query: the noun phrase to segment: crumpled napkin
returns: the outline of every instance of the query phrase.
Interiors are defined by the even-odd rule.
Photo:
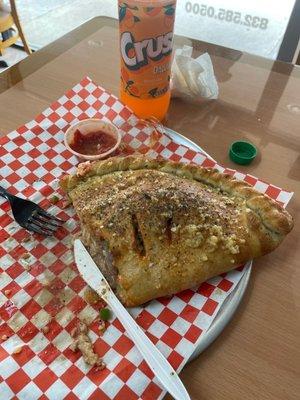
[[[218,98],[219,91],[211,59],[208,53],[204,53],[197,58],[196,59],[192,58],[192,54],[193,48],[185,45],[182,49],[176,49],[172,67],[171,92],[173,97],[181,97],[191,99],[214,99]]]

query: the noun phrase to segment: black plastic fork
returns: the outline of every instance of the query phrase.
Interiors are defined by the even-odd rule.
[[[48,213],[35,203],[31,201],[20,198],[11,194],[6,190],[0,186],[0,196],[6,198],[10,203],[13,215],[16,222],[22,227],[30,231],[44,235],[48,236],[53,235],[58,228],[64,223],[64,221]]]

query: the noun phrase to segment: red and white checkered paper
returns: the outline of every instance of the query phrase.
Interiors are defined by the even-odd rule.
[[[63,145],[63,135],[70,123],[89,117],[106,118],[121,128],[124,133],[123,141],[127,144],[126,152],[143,152],[153,157],[162,156],[176,161],[191,162],[210,167],[215,167],[251,184],[257,189],[275,199],[285,206],[293,194],[248,175],[222,168],[204,155],[174,142],[166,136],[161,137],[155,148],[149,148],[147,131],[129,109],[116,98],[92,82],[89,78],[85,78],[35,119],[0,140],[0,170],[1,184],[13,193],[32,199],[67,221],[64,227],[53,237],[32,236],[30,241],[23,240],[31,235],[16,224],[12,218],[8,202],[2,201],[0,207],[0,318],[0,399],[48,399],[55,400],[66,399],[129,400],[137,399],[152,400],[161,399],[165,393],[118,321],[112,320],[103,336],[99,335],[97,318],[99,305],[92,306],[86,303],[83,296],[87,286],[77,272],[72,253],[72,233],[76,231],[77,224],[72,207],[63,210],[61,200],[55,205],[51,205],[49,198],[58,191],[58,178],[64,173],[74,171],[78,161]],[[194,290],[187,290],[170,298],[158,299],[145,306],[131,309],[133,316],[172,365],[179,371],[191,356],[201,335],[208,329],[228,294],[232,292],[244,274],[244,267],[224,275],[214,278]],[[68,348],[72,341],[70,333],[80,318],[90,322],[90,336],[98,353],[103,356],[108,368],[98,372],[86,364],[79,353],[74,353]],[[14,354],[14,349],[23,345],[21,353]],[[51,328],[48,333],[43,333],[42,328],[47,325]],[[31,257],[25,261],[22,257],[26,251]],[[8,335],[8,340],[1,340],[2,335]]]

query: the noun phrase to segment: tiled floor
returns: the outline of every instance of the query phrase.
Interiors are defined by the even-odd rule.
[[[15,64],[23,59],[28,56],[27,55],[26,52],[25,52],[20,49],[12,47],[6,49],[4,55],[1,57],[0,55],[0,60],[4,60],[7,64],[9,66],[11,66]],[[7,69],[5,67],[3,68],[0,67],[0,72],[5,69]]]
[[[272,59],[276,58],[286,27],[295,0],[276,1],[270,0],[189,0],[177,0],[177,10],[175,32],[179,34],[259,55]],[[53,41],[84,22],[96,16],[104,15],[113,17],[117,17],[117,0],[16,0],[21,20],[28,39],[33,48],[40,48]],[[7,53],[6,57],[10,66],[18,58],[14,53]],[[9,0],[4,0],[5,4]]]
[[[93,17],[103,15],[117,17],[117,0],[16,0],[20,17],[28,40],[34,48],[40,48],[60,37]],[[5,0],[5,3],[9,3],[8,0]]]

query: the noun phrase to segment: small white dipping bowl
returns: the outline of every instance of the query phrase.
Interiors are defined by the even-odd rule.
[[[100,119],[91,118],[82,120],[70,126],[67,130],[64,137],[64,143],[67,149],[72,153],[78,157],[87,160],[96,160],[101,159],[107,156],[116,150],[119,146],[121,142],[121,133],[117,127],[111,123],[104,121]],[[116,138],[116,144],[106,152],[94,155],[82,154],[75,151],[69,146],[74,140],[74,134],[77,129],[81,132],[82,135],[86,135],[92,132],[101,131],[105,132]]]

